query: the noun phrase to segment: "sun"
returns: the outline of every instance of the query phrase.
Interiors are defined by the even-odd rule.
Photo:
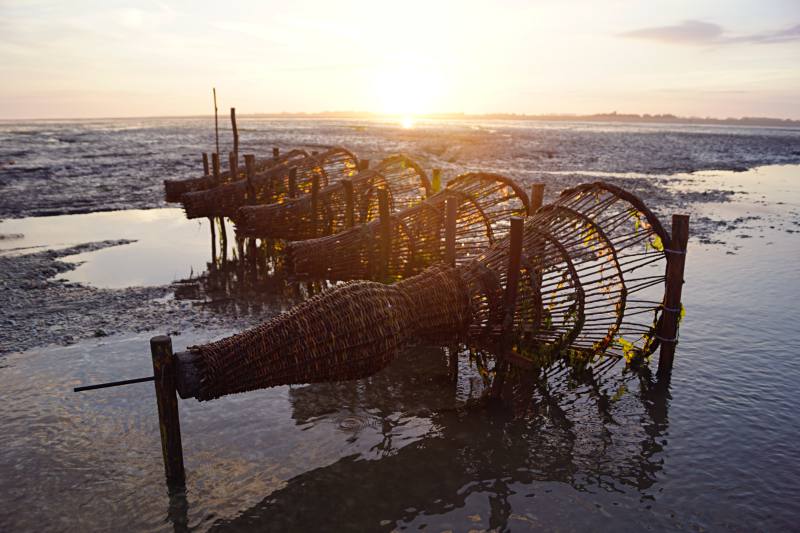
[[[416,117],[433,112],[439,98],[441,85],[439,72],[427,66],[420,62],[408,61],[402,61],[377,69],[372,75],[373,109],[381,114],[398,117],[403,128],[412,128]]]

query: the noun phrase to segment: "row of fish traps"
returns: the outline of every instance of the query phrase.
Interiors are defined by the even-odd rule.
[[[387,365],[406,346],[414,342],[463,343],[476,350],[491,350],[505,358],[543,367],[560,360],[589,365],[602,355],[606,360],[635,359],[651,354],[659,344],[659,324],[663,314],[663,283],[670,238],[658,220],[639,198],[615,186],[597,181],[564,191],[554,202],[531,213],[527,196],[512,180],[490,173],[468,173],[451,180],[445,189],[434,194],[423,170],[406,156],[389,157],[373,169],[361,169],[356,157],[341,149],[331,149],[332,161],[327,167],[317,155],[312,166],[278,164],[259,174],[266,177],[227,184],[225,193],[212,189],[187,193],[191,197],[205,195],[204,202],[183,201],[189,216],[232,216],[241,235],[295,240],[286,247],[296,276],[339,280],[376,279],[375,258],[388,225],[378,217],[378,190],[387,188],[392,205],[389,264],[380,281],[398,281],[392,285],[367,281],[352,281],[315,297],[252,330],[190,350],[201,379],[191,395],[203,399],[275,385],[344,380],[370,375]],[[509,308],[509,217],[527,215],[522,231],[521,254],[513,307]],[[446,205],[455,203],[457,251],[451,265],[444,265]],[[292,196],[298,182],[306,184],[307,195]],[[255,198],[274,200],[264,205],[240,205]],[[325,186],[320,185],[320,169],[325,170]],[[350,187],[350,206],[342,200]],[[212,197],[227,199],[214,204]]]

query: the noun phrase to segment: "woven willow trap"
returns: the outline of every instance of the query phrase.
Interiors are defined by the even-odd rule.
[[[325,186],[321,182],[319,190],[302,197],[268,205],[242,207],[236,219],[236,232],[241,237],[273,238],[291,240],[300,240],[337,233],[354,224],[366,223],[379,217],[378,188],[388,189],[391,211],[399,211],[417,204],[431,194],[431,186],[425,171],[406,155],[396,155],[385,159],[374,169],[361,171],[346,184],[341,181]]]
[[[184,193],[198,191],[204,191],[222,184],[247,178],[245,168],[236,168],[234,172],[230,170],[220,172],[218,177],[211,174],[207,174],[201,177],[164,181],[165,193],[165,200],[171,203],[180,202]],[[305,152],[295,150],[276,158],[259,159],[256,164],[255,171],[261,173],[274,166],[289,163],[298,158],[308,156]],[[207,167],[207,160],[204,153],[204,161]]]
[[[358,169],[358,158],[347,149],[336,147],[311,157],[303,151],[297,150],[292,151],[293,157],[281,164],[253,174],[249,178],[223,184],[205,191],[190,192],[183,195],[181,200],[188,219],[204,217],[224,217],[235,218],[240,207],[250,204],[285,202],[291,198],[310,193],[313,183],[317,182],[323,187],[357,175]]]
[[[391,252],[386,276],[395,279],[417,274],[426,267],[445,259],[445,227],[446,205],[448,199],[456,202],[455,262],[461,264],[473,260],[487,248],[508,234],[510,216],[525,216],[528,210],[528,196],[510,179],[496,174],[484,173],[468,173],[459,176],[449,182],[446,188],[418,205],[391,215]],[[323,279],[334,280],[377,279],[380,275],[381,228],[379,219],[334,235],[289,243],[286,249],[291,275],[299,279]]]
[[[616,187],[597,182],[564,191],[556,202],[544,207],[525,220],[522,235],[522,254],[514,308],[509,310],[505,304],[510,241],[504,237],[476,259],[455,267],[436,265],[417,275],[390,286],[368,281],[351,282],[314,297],[262,325],[226,339],[190,349],[191,363],[198,373],[196,387],[188,394],[202,400],[276,385],[336,381],[365,377],[385,367],[403,347],[417,341],[440,343],[463,342],[475,348],[493,350],[505,357],[543,366],[562,359],[590,363],[601,353],[615,359],[638,357],[652,353],[659,343],[656,333],[661,315],[666,253],[671,241],[657,219],[638,198]]]

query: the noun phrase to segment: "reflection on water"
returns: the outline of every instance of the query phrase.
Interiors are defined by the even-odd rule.
[[[108,288],[119,288],[135,286],[160,286],[204,271],[210,255],[210,229],[207,219],[188,221],[180,209],[135,210],[3,220],[0,226],[1,233],[22,235],[21,238],[0,240],[0,253],[17,254],[43,250],[64,248],[83,243],[107,240],[128,239],[137,242],[67,257],[67,261],[81,264],[75,269],[63,274],[58,278]],[[235,243],[228,243],[231,249]]]
[[[731,188],[744,184],[752,192],[729,204],[708,204],[694,215],[723,218],[725,211],[768,213],[740,228],[749,238],[726,235],[736,246],[721,247],[690,242],[683,302],[687,310],[670,386],[655,382],[646,367],[635,371],[616,365],[588,374],[558,368],[537,379],[525,374],[516,377],[513,411],[482,400],[483,382],[462,354],[458,384],[448,382],[446,357],[439,348],[414,348],[372,378],[345,383],[274,388],[207,402],[184,401],[180,404],[187,475],[186,494],[169,497],[164,482],[152,383],[78,394],[69,392],[74,385],[149,375],[148,333],[115,336],[10,355],[0,360],[0,504],[0,530],[63,530],[146,529],[291,530],[493,529],[752,529],[783,530],[797,527],[800,425],[796,423],[796,390],[800,375],[796,351],[800,341],[795,312],[800,295],[800,235],[791,231],[800,209],[800,188],[790,172],[761,190],[754,174],[695,176],[700,179],[724,178]],[[276,292],[295,290],[279,281],[280,264],[267,242],[257,245],[255,273],[233,243],[227,260],[178,285],[179,296],[234,314],[254,303],[254,286],[273,276]],[[231,332],[185,330],[173,339],[176,351]],[[195,272],[207,270],[210,237],[203,231],[205,255]]]

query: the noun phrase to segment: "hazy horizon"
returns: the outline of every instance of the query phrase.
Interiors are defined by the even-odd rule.
[[[505,1],[489,5],[477,2],[407,2],[401,9],[354,0],[331,4],[317,0],[301,0],[290,5],[233,1],[222,10],[212,2],[102,2],[91,0],[67,4],[50,1],[0,0],[0,61],[6,82],[0,88],[0,120],[115,118],[208,115],[212,109],[211,87],[218,87],[220,112],[234,106],[240,114],[318,113],[340,109],[384,115],[465,114],[591,115],[599,113],[672,114],[683,117],[767,117],[800,120],[800,2],[789,0],[656,0],[645,4],[631,0]]]

